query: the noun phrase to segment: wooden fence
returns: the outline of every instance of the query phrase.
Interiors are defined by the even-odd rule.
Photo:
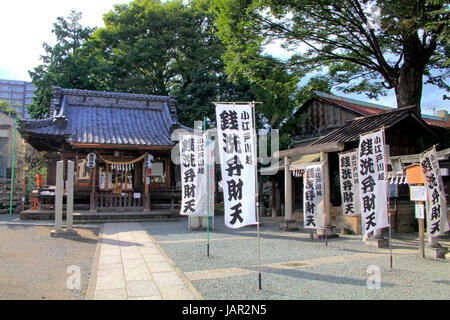
[[[131,209],[139,210],[144,208],[144,196],[141,192],[140,198],[135,198],[133,192],[116,193],[116,194],[109,191],[101,192],[102,191],[96,193],[95,198],[95,203],[96,209],[120,210]],[[180,188],[170,187],[172,188],[162,188],[150,191],[150,206],[154,209],[160,208],[173,209],[179,206],[179,202],[181,198]]]
[[[143,209],[144,199],[142,198],[135,198],[133,193],[128,193],[116,194],[109,192],[97,192],[95,198],[95,204],[97,209]]]

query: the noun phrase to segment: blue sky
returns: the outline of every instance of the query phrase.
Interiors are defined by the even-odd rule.
[[[2,42],[2,48],[0,52],[0,79],[22,80],[29,81],[30,79],[28,72],[40,64],[39,57],[45,53],[41,43],[54,44],[54,36],[51,31],[57,16],[67,16],[72,8],[83,13],[81,22],[82,26],[99,27],[103,26],[102,16],[113,8],[114,4],[128,3],[127,0],[21,0],[14,1],[2,1],[0,5],[0,38]],[[422,113],[433,114],[433,110],[427,108],[436,106],[436,111],[444,109],[450,112],[450,101],[441,99],[445,92],[433,86],[424,86],[422,101]],[[335,94],[392,107],[396,107],[395,93],[391,89],[386,97],[381,97],[378,101],[368,99],[365,95],[345,94],[333,90]],[[275,44],[267,47],[267,52],[274,56],[282,58],[288,55],[282,50],[279,45]]]

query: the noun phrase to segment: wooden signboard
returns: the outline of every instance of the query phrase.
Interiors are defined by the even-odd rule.
[[[421,168],[420,164],[413,164],[406,167],[407,182],[410,186],[410,199],[413,201],[417,201],[415,205],[415,215],[419,222],[419,253],[421,257],[425,257],[424,227],[424,222],[425,216],[424,207],[424,203],[427,199],[426,190],[424,186],[424,181],[422,175]],[[413,186],[410,184],[418,184],[417,186]]]
[[[406,171],[407,181],[408,184],[424,184],[423,178],[422,176],[420,164],[413,164],[411,165],[406,167]]]

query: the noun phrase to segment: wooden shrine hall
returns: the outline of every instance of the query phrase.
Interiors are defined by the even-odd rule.
[[[56,180],[56,162],[63,159],[65,169],[68,160],[74,161],[75,167],[74,191],[76,209],[87,209],[91,211],[148,211],[150,207],[163,206],[168,201],[172,209],[181,192],[176,188],[176,179],[177,171],[171,161],[171,152],[174,142],[170,140],[173,130],[182,127],[177,120],[175,97],[67,89],[54,87],[49,118],[41,120],[20,120],[18,129],[27,142],[39,151],[45,151],[48,162],[47,179],[47,187],[51,189]],[[88,155],[95,158],[93,169],[87,161]],[[149,157],[152,162],[151,169],[146,165]],[[45,199],[42,195],[38,199]],[[53,193],[48,191],[46,195]]]

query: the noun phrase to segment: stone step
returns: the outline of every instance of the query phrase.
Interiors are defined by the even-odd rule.
[[[136,219],[129,218],[127,219],[108,219],[88,220],[75,220],[74,218],[74,222],[76,222],[76,224],[90,224],[109,223],[132,222],[167,222],[176,221],[179,219],[175,218],[154,218],[148,219],[150,218]]]
[[[165,221],[171,221],[179,217],[179,213],[175,211],[165,210],[153,210],[149,212],[93,212],[86,211],[74,212],[73,217],[74,222],[81,223],[107,222],[124,221],[150,221],[154,220]],[[26,210],[20,214],[20,220],[54,220],[54,211],[42,211]],[[63,210],[63,220],[66,220],[66,212]]]
[[[92,213],[84,214],[74,213],[73,218],[78,221],[79,220],[118,220],[133,219],[137,220],[148,219],[162,219],[173,218],[179,214],[169,212],[163,213],[165,212],[151,213],[126,213]]]

